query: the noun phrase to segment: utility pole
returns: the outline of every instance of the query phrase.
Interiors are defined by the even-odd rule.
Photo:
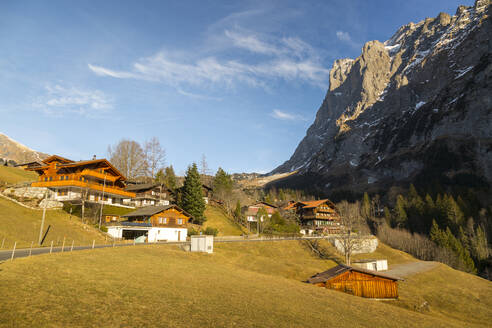
[[[103,189],[101,203],[100,213],[99,224],[99,230],[101,230],[102,213],[104,202],[105,187],[106,181],[106,177],[107,173],[105,172],[103,185]]]
[[[48,189],[45,194],[45,202],[43,208],[42,220],[39,235],[38,244],[41,245],[42,238],[43,236],[43,232],[45,220],[46,212],[47,201]]]

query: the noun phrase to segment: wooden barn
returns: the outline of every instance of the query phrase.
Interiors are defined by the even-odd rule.
[[[342,265],[338,266],[317,274],[308,279],[307,282],[317,286],[337,290],[357,296],[369,298],[386,299],[394,299],[398,298],[398,289],[397,282],[402,279],[370,270]]]

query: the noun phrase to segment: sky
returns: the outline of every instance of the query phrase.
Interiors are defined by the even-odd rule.
[[[59,155],[75,160],[107,157],[107,148],[125,138],[142,143],[156,136],[166,152],[166,165],[173,165],[178,174],[183,174],[187,166],[206,157],[210,170],[214,172],[219,166],[230,172],[268,172],[289,158],[313,121],[327,91],[330,67],[335,59],[359,57],[363,44],[371,40],[386,41],[402,25],[435,16],[440,12],[454,14],[459,4],[472,5],[472,0],[368,1],[364,0],[284,1],[39,1],[5,0],[0,2],[0,132],[38,151]]]

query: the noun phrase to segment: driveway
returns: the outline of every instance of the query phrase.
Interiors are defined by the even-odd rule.
[[[428,271],[436,267],[440,262],[426,261],[417,261],[419,262],[414,262],[396,265],[392,266],[392,269],[385,272],[384,273],[398,277],[404,278],[415,274],[423,272]]]

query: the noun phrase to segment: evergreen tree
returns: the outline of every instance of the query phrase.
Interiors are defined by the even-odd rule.
[[[172,165],[169,165],[171,166],[165,168],[164,177],[163,182],[169,189],[174,190],[177,188],[177,182],[175,173]]]
[[[164,171],[162,168],[158,170],[155,176],[154,182],[155,181],[157,183],[164,183],[165,173],[164,175]]]
[[[231,176],[225,172],[222,168],[219,167],[213,181],[213,190],[214,196],[215,196],[219,199],[224,200],[225,196],[230,195],[232,191],[233,187],[233,182]]]
[[[391,226],[392,220],[391,212],[390,211],[388,207],[386,205],[384,208],[384,216],[386,223],[390,226]]]
[[[194,220],[193,219],[194,223],[201,224],[205,221],[204,213],[205,209],[205,202],[203,198],[202,185],[199,172],[196,163],[194,163],[190,166],[189,166],[185,177],[184,184],[182,188],[182,198],[181,200],[182,208],[193,216]]]
[[[363,196],[362,207],[362,215],[366,220],[370,218],[371,216],[371,200],[367,192],[365,192]]]
[[[402,195],[398,195],[396,204],[395,213],[396,226],[400,227],[404,227],[407,225],[407,221],[408,219],[407,214],[405,210],[405,207],[406,203],[404,198]]]
[[[236,220],[241,221],[242,221],[242,218],[241,205],[239,200],[237,200],[235,209],[234,214],[234,215],[236,219]]]

